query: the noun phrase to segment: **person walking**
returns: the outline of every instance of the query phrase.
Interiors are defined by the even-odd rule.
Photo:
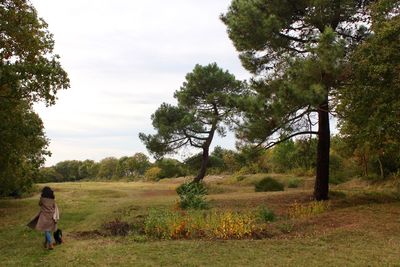
[[[40,200],[39,203],[40,208],[40,212],[28,223],[28,226],[33,229],[44,232],[45,238],[44,247],[51,250],[54,246],[52,242],[52,232],[55,232],[57,229],[57,222],[59,218],[59,211],[55,201],[54,191],[49,187],[47,186],[42,189]]]

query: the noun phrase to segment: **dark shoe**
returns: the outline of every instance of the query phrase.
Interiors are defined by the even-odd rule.
[[[54,249],[54,247],[52,243],[48,244],[47,245],[47,249],[52,250]]]

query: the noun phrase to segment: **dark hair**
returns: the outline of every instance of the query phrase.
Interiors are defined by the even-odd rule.
[[[42,192],[41,197],[53,199],[55,198],[53,190],[50,187],[46,186],[42,189]]]

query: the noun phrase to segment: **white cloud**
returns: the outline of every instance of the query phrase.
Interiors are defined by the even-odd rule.
[[[71,89],[60,92],[57,105],[47,108],[40,104],[35,106],[45,124],[47,134],[51,141],[50,149],[54,155],[47,161],[47,165],[51,165],[59,161],[69,159],[84,159],[88,158],[98,160],[107,156],[117,156],[130,155],[136,152],[145,152],[145,148],[138,138],[138,132],[152,132],[150,116],[162,102],[175,103],[173,92],[178,89],[184,80],[185,75],[192,70],[195,64],[205,64],[216,62],[223,68],[227,69],[241,79],[247,78],[247,74],[241,66],[234,48],[226,33],[226,28],[218,18],[229,6],[231,0],[172,0],[168,1],[158,0],[151,1],[107,0],[96,1],[90,0],[31,0],[40,15],[47,22],[56,42],[55,50],[61,57],[61,61],[71,80]],[[224,139],[215,140],[215,144],[233,147],[234,141],[231,135]]]

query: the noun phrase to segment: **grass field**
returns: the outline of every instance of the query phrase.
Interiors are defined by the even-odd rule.
[[[172,208],[178,199],[174,189],[183,179],[172,179],[154,183],[132,182],[86,182],[49,184],[55,191],[57,201],[61,211],[60,228],[64,230],[65,243],[51,251],[42,248],[43,234],[31,230],[25,226],[38,210],[39,194],[23,199],[0,199],[0,266],[254,266],[400,266],[400,204],[397,194],[388,190],[362,186],[354,182],[334,187],[329,211],[304,219],[294,220],[280,219],[270,225],[271,229],[271,237],[254,240],[155,240],[132,234],[123,237],[107,236],[95,234],[102,231],[102,225],[117,218],[123,221],[132,222],[146,215],[149,207]],[[262,205],[266,206],[273,210],[280,218],[284,218],[289,206],[296,202],[303,203],[310,202],[312,179],[302,179],[302,185],[298,188],[272,193],[255,193],[252,186],[258,177],[244,177],[239,183],[230,178],[208,177],[211,195],[209,197],[213,210],[253,210]],[[284,182],[287,177],[276,177]]]

